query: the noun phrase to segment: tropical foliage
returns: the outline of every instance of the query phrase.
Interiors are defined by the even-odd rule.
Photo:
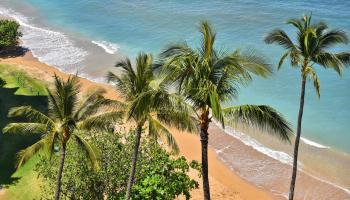
[[[193,131],[196,128],[192,121],[189,111],[178,96],[169,93],[164,77],[156,75],[156,68],[153,62],[152,55],[141,53],[137,56],[135,63],[136,65],[134,70],[130,60],[127,58],[123,61],[117,63],[116,67],[121,70],[121,75],[119,76],[110,71],[107,76],[109,81],[113,83],[119,95],[121,95],[124,102],[118,102],[121,111],[125,113],[128,119],[132,119],[136,124],[136,137],[132,164],[129,177],[126,195],[126,199],[130,199],[131,189],[133,184],[141,138],[142,128],[147,124],[147,132],[150,137],[156,140],[163,138],[176,154],[178,151],[178,147],[175,140],[167,127],[168,126],[176,127],[181,130]]]
[[[166,74],[167,79],[171,81],[176,88],[179,94],[183,96],[191,105],[196,114],[200,129],[200,138],[202,145],[202,160],[204,199],[210,199],[210,195],[208,175],[208,160],[207,156],[208,142],[208,129],[210,122],[214,119],[224,127],[226,121],[230,124],[241,123],[269,130],[269,133],[275,134],[283,140],[288,140],[291,129],[283,117],[275,110],[269,106],[261,105],[243,105],[223,108],[223,104],[238,96],[238,85],[245,84],[252,80],[252,74],[265,77],[271,74],[271,70],[265,59],[258,55],[252,51],[244,52],[237,50],[233,52],[219,51],[214,48],[216,35],[208,22],[201,22],[199,30],[202,36],[199,49],[194,49],[186,44],[179,44],[170,46],[161,54],[161,58],[163,67],[162,73]]]
[[[69,156],[67,156],[67,163],[65,166],[65,177],[62,184],[62,197],[65,199],[123,199],[126,191],[125,184],[128,178],[128,174],[124,172],[129,170],[131,162],[131,155],[133,151],[135,136],[133,129],[129,134],[118,132],[117,134],[96,132],[91,134],[87,140],[92,143],[101,150],[100,163],[100,170],[96,171],[90,165],[81,165],[85,158],[77,149],[74,143],[68,145]],[[131,199],[141,199],[150,200],[159,199],[170,200],[182,195],[188,199],[190,198],[190,191],[198,186],[197,182],[189,178],[187,173],[191,167],[184,157],[173,158],[152,139],[143,141],[140,150],[139,164],[135,175],[136,179],[131,195]],[[42,186],[44,199],[52,199],[52,189],[48,186],[55,182],[58,163],[58,158],[50,162],[44,157],[37,167],[40,177],[49,183]]]
[[[285,31],[278,29],[271,31],[265,38],[265,42],[269,44],[275,43],[286,49],[279,62],[278,69],[281,67],[286,59],[290,59],[290,65],[294,68],[299,68],[301,76],[301,88],[300,105],[298,117],[297,132],[294,148],[294,155],[293,170],[290,187],[289,200],[294,199],[294,192],[297,169],[298,151],[301,134],[301,128],[304,105],[305,89],[307,79],[312,80],[317,96],[320,97],[320,81],[314,67],[319,66],[328,69],[333,69],[341,76],[344,67],[349,66],[350,62],[350,52],[346,52],[334,53],[329,50],[337,44],[348,44],[348,39],[344,31],[340,30],[330,30],[325,22],[312,23],[311,19],[311,15],[306,15],[300,19],[291,19],[286,22],[297,29],[297,35],[295,40],[292,40]]]
[[[19,31],[19,27],[20,25],[15,21],[5,19],[1,19],[3,20],[0,20],[0,52],[10,49],[18,45],[19,43],[19,39],[22,35],[23,34]]]
[[[60,167],[57,176],[57,186],[55,198],[59,200],[61,180],[66,152],[66,146],[68,141],[72,138],[81,148],[92,165],[96,168],[98,167],[98,152],[96,148],[84,139],[83,135],[90,130],[105,130],[114,125],[117,120],[121,118],[121,113],[114,111],[109,111],[99,115],[98,110],[109,102],[102,97],[102,90],[91,93],[80,105],[78,95],[80,90],[77,77],[70,76],[65,82],[55,75],[55,90],[48,90],[49,106],[48,115],[45,114],[29,106],[14,107],[9,112],[9,117],[23,118],[29,122],[12,123],[8,124],[3,130],[4,133],[28,134],[35,133],[41,133],[41,139],[37,142],[18,153],[18,159],[17,166],[20,167],[30,159],[30,158],[41,150],[46,150],[49,154],[51,158],[58,147],[61,152],[61,156]]]

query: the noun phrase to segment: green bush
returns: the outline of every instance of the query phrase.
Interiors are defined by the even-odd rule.
[[[0,20],[0,52],[9,50],[15,47],[19,44],[19,37],[23,36],[21,35],[23,34],[19,31],[19,27],[20,25],[15,21],[3,19],[4,20]]]
[[[127,136],[121,136],[121,134],[99,134],[97,133],[89,138],[101,150],[100,167],[99,171],[94,171],[90,166],[81,164],[85,158],[71,146],[65,162],[64,172],[62,187],[62,199],[118,199],[123,199],[125,194],[127,180],[131,164],[131,155],[133,150],[134,138],[134,134],[127,134]],[[162,199],[167,200],[174,199],[178,196],[183,195],[189,200],[191,190],[198,187],[198,183],[190,178],[187,174],[191,167],[184,157],[173,158],[154,141],[143,141],[140,151],[139,162],[137,166],[137,172],[134,185],[132,189],[132,199],[141,199],[145,200],[150,199]],[[50,161],[43,156],[36,169],[40,177],[44,178],[45,183],[42,187],[43,191],[43,198],[52,199],[56,177],[56,173],[59,159],[58,156],[54,156]]]

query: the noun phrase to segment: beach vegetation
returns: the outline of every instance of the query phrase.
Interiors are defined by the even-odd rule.
[[[229,107],[223,106],[238,96],[238,86],[248,84],[254,76],[267,77],[272,73],[270,66],[264,58],[254,51],[246,51],[236,50],[232,52],[216,50],[215,45],[216,34],[208,22],[205,21],[200,23],[199,30],[201,35],[199,48],[193,48],[185,43],[172,45],[162,52],[161,56],[162,70],[171,84],[186,101],[190,103],[195,114],[196,120],[200,128],[200,136],[202,156],[201,171],[202,169],[203,188],[204,200],[210,200],[210,195],[208,169],[208,132],[209,124],[214,120],[225,127],[225,124],[235,125],[239,123],[264,129],[285,141],[288,141],[291,129],[287,121],[276,110],[269,106],[265,105],[237,105]]]
[[[126,191],[126,183],[130,174],[124,173],[129,171],[136,137],[135,130],[131,130],[127,132],[93,132],[87,140],[100,150],[100,168],[97,172],[89,165],[80,164],[85,160],[84,155],[80,153],[74,143],[70,143],[67,147],[70,153],[67,157],[67,163],[65,166],[65,177],[62,182],[62,197],[65,199],[123,199]],[[138,163],[131,195],[131,199],[137,199],[152,200],[159,199],[170,200],[180,196],[180,195],[189,200],[191,190],[198,187],[198,183],[187,175],[191,167],[183,156],[174,158],[159,145],[155,139],[145,138],[140,145]],[[56,156],[51,162],[43,157],[36,167],[39,176],[47,183],[42,185],[42,199],[52,199],[53,193],[51,185],[55,184],[59,161]]]
[[[6,51],[11,50],[16,47],[19,43],[19,39],[22,35],[21,31],[19,29],[20,26],[18,22],[12,20],[4,19],[0,19],[0,53]]]
[[[268,44],[277,44],[284,48],[285,50],[278,64],[278,70],[282,67],[286,60],[288,59],[291,67],[300,70],[301,86],[301,91],[299,105],[299,110],[297,124],[297,129],[294,147],[293,172],[292,172],[289,196],[289,200],[293,200],[297,171],[298,152],[301,134],[302,124],[302,120],[304,108],[305,90],[307,81],[311,80],[317,95],[320,99],[320,80],[316,72],[317,67],[334,70],[340,77],[342,74],[343,68],[350,65],[350,52],[333,52],[332,50],[336,45],[343,44],[347,44],[349,40],[344,31],[339,29],[330,29],[326,23],[321,21],[314,23],[313,24],[311,15],[306,15],[301,18],[288,20],[287,23],[295,28],[297,32],[296,37],[294,40],[284,31],[280,29],[276,29],[270,32],[265,38],[265,42]]]

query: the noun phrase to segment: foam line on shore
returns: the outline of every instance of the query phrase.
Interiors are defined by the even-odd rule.
[[[292,165],[293,160],[291,156],[290,157],[287,153],[280,151],[276,151],[269,148],[263,145],[256,140],[249,136],[241,132],[237,131],[230,127],[226,127],[223,131],[227,134],[232,136],[237,139],[241,141],[246,145],[251,147],[259,152],[260,152],[266,155],[283,163],[286,164]],[[220,125],[216,122],[214,122],[216,125],[220,127]]]
[[[305,144],[315,147],[323,149],[327,149],[331,148],[329,146],[325,146],[321,144],[315,142],[305,138],[301,137],[301,139]]]
[[[100,47],[104,49],[106,53],[111,54],[116,54],[120,47],[119,46],[119,45],[105,41],[97,41],[93,40],[92,43],[95,44]]]
[[[65,72],[72,73],[79,71],[79,67],[84,60],[88,54],[88,52],[81,48],[77,47],[73,41],[66,35],[60,32],[55,31],[44,28],[38,27],[34,25],[29,22],[28,18],[17,12],[11,9],[0,7],[0,15],[5,17],[14,19],[21,25],[21,29],[23,33],[23,37],[21,39],[23,43],[23,46],[29,48],[33,54],[34,57],[38,58],[39,61],[45,63],[49,65],[54,66]]]

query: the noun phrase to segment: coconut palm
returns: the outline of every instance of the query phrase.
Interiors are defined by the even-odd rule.
[[[108,129],[122,116],[120,112],[106,110],[102,115],[98,111],[105,105],[109,105],[108,100],[101,97],[103,90],[98,90],[87,96],[85,100],[80,103],[78,101],[79,90],[80,88],[77,78],[74,76],[70,76],[67,81],[63,81],[59,77],[55,76],[55,90],[48,90],[49,106],[47,115],[29,106],[14,107],[9,112],[9,117],[20,117],[26,119],[31,122],[10,123],[3,130],[4,133],[18,133],[22,134],[39,133],[42,135],[40,140],[32,145],[23,150],[18,153],[18,157],[17,168],[26,163],[30,158],[41,150],[47,150],[51,157],[55,151],[55,148],[59,147],[61,153],[61,157],[57,177],[57,184],[55,192],[55,200],[59,199],[61,190],[61,182],[66,152],[67,143],[72,138],[81,149],[86,153],[89,160],[93,167],[98,167],[98,151],[89,142],[84,139],[83,134],[90,130],[104,130]]]
[[[163,62],[163,71],[173,80],[178,91],[193,107],[196,112],[200,130],[200,136],[202,155],[202,164],[204,199],[210,200],[210,193],[208,175],[208,160],[207,156],[208,146],[208,128],[210,123],[214,119],[224,127],[226,122],[233,125],[239,122],[247,125],[269,130],[269,133],[275,134],[283,140],[288,140],[288,136],[290,131],[288,124],[278,112],[269,106],[263,105],[240,105],[223,108],[223,103],[226,103],[237,96],[237,85],[249,82],[252,78],[252,74],[264,77],[272,73],[269,66],[262,57],[258,56],[252,51],[246,52],[242,52],[238,50],[231,53],[222,51],[218,51],[214,48],[215,34],[208,22],[201,22],[199,30],[202,34],[201,45],[198,49],[193,49],[186,44],[173,45],[166,49],[161,55],[161,59]]]
[[[344,44],[348,43],[348,39],[344,31],[338,30],[329,30],[327,24],[323,22],[311,23],[311,15],[306,15],[300,19],[291,19],[286,22],[297,29],[297,35],[294,42],[283,30],[277,29],[269,33],[265,38],[265,42],[269,44],[275,43],[286,49],[286,51],[281,58],[278,65],[278,70],[282,66],[285,60],[289,58],[291,66],[295,68],[300,68],[301,76],[301,89],[299,113],[298,116],[297,131],[294,148],[294,154],[293,169],[290,187],[289,200],[292,200],[294,196],[294,192],[297,170],[298,151],[301,134],[301,129],[304,105],[305,91],[306,82],[308,78],[312,80],[317,96],[320,97],[320,82],[315,70],[315,66],[320,66],[327,69],[329,68],[335,70],[340,76],[344,67],[350,65],[350,53],[346,52],[334,53],[329,51],[329,48],[339,44]]]
[[[114,66],[121,70],[121,74],[117,75],[110,71],[107,76],[109,82],[114,83],[117,91],[121,96],[124,103],[119,102],[119,104],[124,105],[122,110],[127,116],[127,120],[132,119],[136,124],[136,137],[129,178],[127,183],[126,200],[130,199],[131,194],[131,190],[134,180],[142,131],[145,125],[147,125],[147,131],[148,135],[156,139],[165,139],[168,146],[172,149],[175,154],[179,151],[178,146],[170,131],[165,126],[174,127],[181,130],[186,130],[192,132],[196,127],[192,121],[190,111],[179,97],[169,92],[169,88],[165,87],[166,79],[156,73],[156,68],[153,62],[153,57],[149,54],[140,53],[137,57],[135,63],[135,70],[133,67],[130,60],[127,58]]]

